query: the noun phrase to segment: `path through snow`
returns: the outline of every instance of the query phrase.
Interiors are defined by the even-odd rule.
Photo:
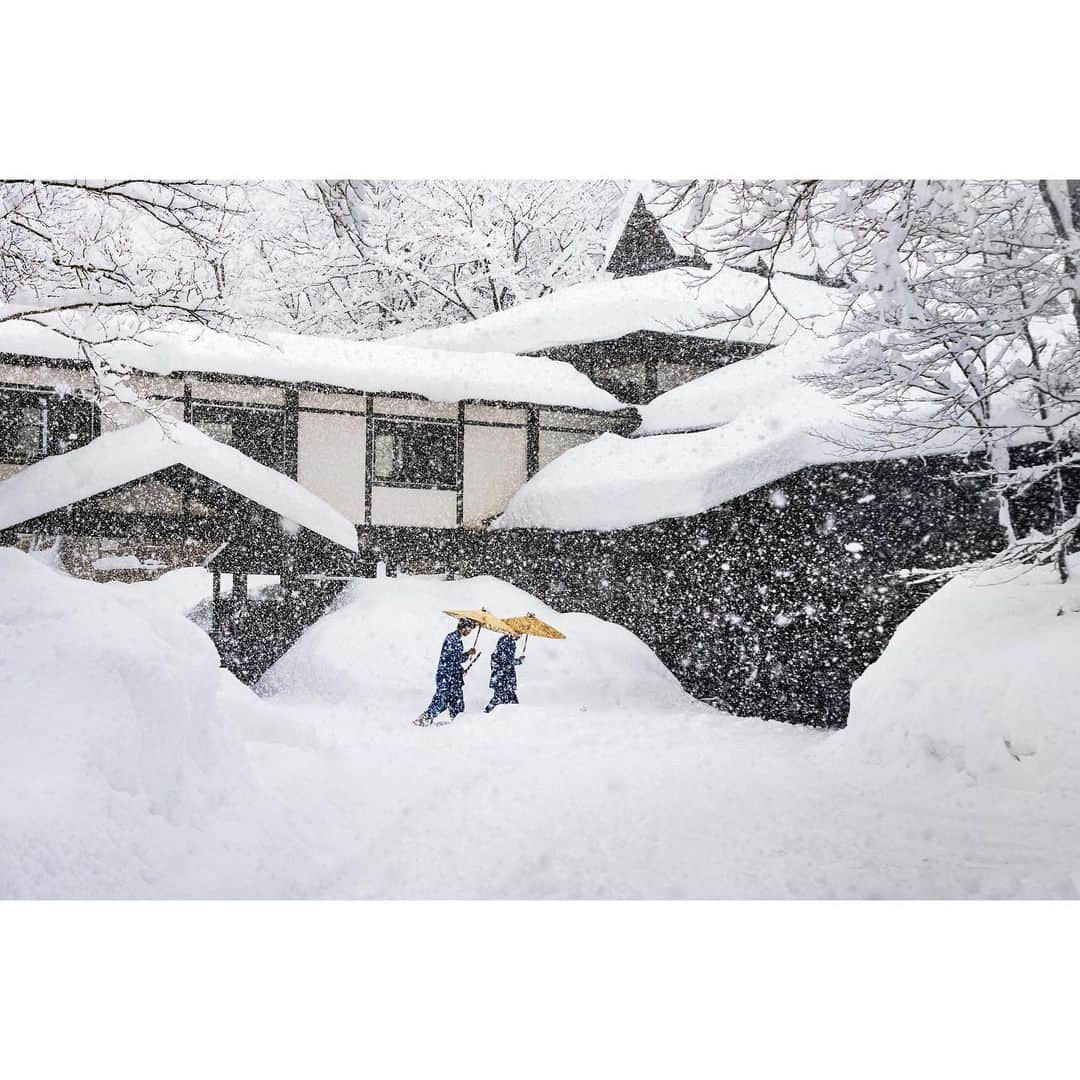
[[[584,615],[560,615],[496,578],[451,581],[404,579],[358,583],[340,609],[322,621],[265,679],[273,698],[233,697],[233,707],[259,777],[311,830],[310,846],[339,856],[312,891],[322,896],[446,898],[779,898],[1075,896],[1078,841],[1074,796],[1025,794],[972,785],[954,774],[878,768],[842,760],[834,746],[848,735],[729,717],[688,698],[646,648],[627,631]],[[533,642],[520,673],[522,705],[481,713],[486,696],[486,656],[466,684],[469,711],[451,725],[419,730],[407,723],[426,702],[439,641],[450,625],[440,609],[482,604],[505,615],[531,609],[568,631],[568,642]],[[494,638],[484,633],[480,646],[489,652]]]
[[[920,898],[1076,896],[1077,884],[1071,874],[1080,838],[1073,801],[1032,800],[969,790],[955,782],[912,790],[893,777],[836,775],[818,761],[814,751],[830,736],[796,727],[685,714],[656,718],[522,706],[505,718],[468,714],[446,728],[413,730],[400,710],[398,728],[357,734],[363,715],[348,709],[236,701],[254,767],[273,800],[287,806],[309,845],[330,856],[310,895],[374,898]]]

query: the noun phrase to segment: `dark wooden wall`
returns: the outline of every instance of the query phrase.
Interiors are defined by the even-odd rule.
[[[744,342],[692,337],[683,334],[652,331],[636,331],[619,338],[553,347],[534,354],[570,363],[598,385],[631,404],[641,404],[653,400],[659,392],[658,374],[661,366],[671,364],[686,365],[696,368],[699,375],[764,351],[765,346]],[[641,388],[629,386],[620,372],[628,364],[645,363],[648,373],[646,385]]]

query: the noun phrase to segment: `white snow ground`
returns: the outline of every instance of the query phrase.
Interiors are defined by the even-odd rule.
[[[1080,759],[1075,720],[1076,676],[1065,661],[1080,642],[1080,594],[1050,587],[1036,576],[993,590],[957,581],[919,610],[856,689],[852,726],[836,734],[725,716],[690,699],[644,645],[625,630],[581,614],[558,614],[501,580],[405,578],[358,582],[269,674],[259,697],[219,671],[209,641],[179,613],[210,588],[200,571],[179,571],[153,583],[100,585],[70,579],[39,560],[0,550],[0,895],[7,897],[787,898],[1072,897],[1080,890]],[[408,723],[428,702],[439,643],[451,625],[441,608],[482,604],[505,615],[532,610],[566,630],[566,642],[532,641],[520,673],[521,705],[483,715],[490,633],[480,639],[485,655],[467,681],[468,712],[452,724],[421,730]],[[1035,720],[1009,724],[1033,679],[1022,667],[1038,640],[1052,647],[1057,664],[1043,665]],[[942,752],[959,740],[971,753]],[[1019,760],[1000,742],[1008,733]],[[994,679],[1017,694],[995,693]],[[976,628],[992,617],[993,634]]]

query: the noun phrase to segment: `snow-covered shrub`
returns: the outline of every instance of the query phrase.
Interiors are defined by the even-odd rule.
[[[197,627],[166,607],[124,598],[123,589],[74,579],[12,549],[0,549],[0,894],[7,896],[181,895],[199,889],[186,876],[193,853],[217,815],[248,790],[250,781],[240,743],[224,729],[218,711],[219,663],[212,643]]]
[[[1080,558],[1073,558],[1071,582],[1063,586],[1052,569],[1044,567],[1024,572],[999,569],[957,578],[938,591],[901,624],[881,657],[853,685],[848,729],[831,739],[826,757],[853,758],[896,769],[920,770],[935,767],[953,770],[972,781],[1042,791],[1055,787],[1080,787],[1080,584],[1077,580]]]

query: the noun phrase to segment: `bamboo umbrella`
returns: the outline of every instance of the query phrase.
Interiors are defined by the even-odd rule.
[[[484,608],[476,610],[444,610],[445,614],[455,617],[467,619],[477,624],[477,633],[473,645],[474,649],[478,641],[481,629],[485,628],[500,633],[509,633],[514,632],[508,624]]]
[[[525,615],[512,617],[503,620],[513,632],[525,635],[525,641],[522,651],[524,657],[530,635],[537,637],[553,639],[565,639],[566,635],[554,627],[540,619],[532,612]]]

